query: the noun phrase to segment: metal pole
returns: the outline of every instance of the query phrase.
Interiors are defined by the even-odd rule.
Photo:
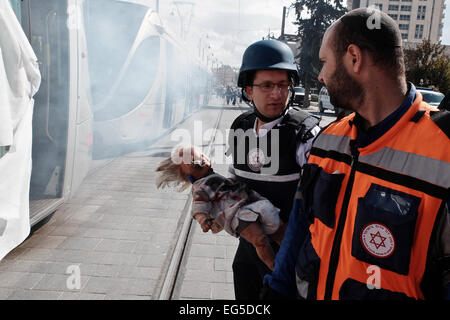
[[[432,8],[431,13],[431,17],[429,27],[428,40],[432,41],[431,40],[431,36],[433,24],[434,10],[435,4],[435,0],[433,0]],[[437,39],[438,41],[439,39],[439,34]]]

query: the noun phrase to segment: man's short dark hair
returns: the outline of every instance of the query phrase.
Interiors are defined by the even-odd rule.
[[[402,45],[402,39],[400,31],[395,21],[385,13],[375,9],[364,9],[353,10],[340,18],[335,27],[333,41],[334,47],[338,59],[341,59],[347,51],[349,45],[353,44],[359,47],[363,51],[368,51],[376,63],[380,64],[383,67],[389,68],[389,71],[395,71],[395,76],[401,76],[405,74],[405,69]],[[372,26],[370,19],[378,19]]]
[[[243,86],[245,89],[245,86],[249,86],[253,85],[253,83],[257,70],[249,70],[251,71],[246,71],[242,73],[242,81],[244,86]]]
[[[253,85],[253,82],[257,71],[255,70],[250,70],[242,73],[241,78],[242,76],[242,82],[243,86],[241,89],[241,96],[244,101],[248,103],[250,100],[245,92],[245,87]]]

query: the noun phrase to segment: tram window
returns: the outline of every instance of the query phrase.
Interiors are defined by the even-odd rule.
[[[95,120],[106,120],[115,118],[123,115],[138,107],[149,93],[156,77],[158,69],[160,54],[160,41],[159,37],[149,37],[142,42],[132,57],[131,61],[114,92],[106,99],[105,107],[99,110],[95,114]]]
[[[137,4],[118,1],[104,0],[88,0],[84,2],[84,14],[85,26],[88,50],[89,70],[92,97],[95,109],[96,105],[100,104],[106,97],[114,84],[127,57],[147,11],[146,7]]]

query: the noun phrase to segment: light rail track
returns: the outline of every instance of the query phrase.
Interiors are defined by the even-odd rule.
[[[182,280],[179,276],[180,270],[186,255],[187,251],[186,249],[193,234],[194,229],[192,223],[193,220],[190,213],[192,202],[192,196],[190,194],[184,207],[182,215],[183,223],[170,261],[158,299],[161,300],[168,300],[172,299],[175,290],[178,286],[178,282]],[[214,132],[205,152],[210,158],[211,154],[212,148],[216,138],[216,134],[222,118],[223,112],[226,108],[225,104],[222,109],[221,109],[214,125]]]
[[[190,193],[183,210],[182,219],[184,218],[180,233],[175,246],[164,280],[161,291],[158,298],[160,300],[170,300],[174,290],[185,251],[188,242],[192,232],[192,218],[190,213],[192,202],[192,196]],[[224,110],[221,109],[214,125],[214,132],[206,150],[206,155],[210,156],[211,152],[211,147],[214,142],[219,124]]]

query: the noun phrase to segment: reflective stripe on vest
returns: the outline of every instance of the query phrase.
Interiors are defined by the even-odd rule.
[[[450,185],[450,175],[445,173],[450,173],[450,163],[436,159],[434,159],[416,154],[390,148],[382,148],[382,149],[374,153],[368,155],[360,156],[359,160],[362,162],[382,167],[388,170],[396,172],[426,181],[433,184],[446,188]]]
[[[330,151],[334,151],[351,156],[350,147],[349,148],[351,138],[348,136],[342,135],[322,134],[314,143],[314,148],[319,149]]]
[[[370,154],[360,156],[357,171],[365,172],[367,174],[377,176],[385,176],[387,180],[402,185],[415,185],[417,189],[442,199],[446,199],[448,192],[447,188],[450,186],[450,175],[442,174],[450,171],[450,163],[440,160],[400,150],[385,147],[375,152]],[[350,136],[323,134],[311,150],[311,155],[332,159],[343,162],[349,165],[351,164],[350,144]]]
[[[436,159],[433,159],[412,153],[386,147],[371,154],[360,156],[359,161],[376,166],[379,166],[389,170],[411,176],[440,186],[445,187],[450,185],[450,175],[443,175],[442,172],[450,172],[450,163]],[[350,149],[350,137],[345,135],[339,135],[323,134],[314,144],[314,149],[331,150],[351,156]],[[431,164],[431,167],[426,166]]]
[[[450,169],[449,140],[430,119],[429,114],[430,107],[422,103],[420,95],[403,117],[384,135],[367,147],[358,149],[359,157],[353,162],[350,150],[350,141],[356,137],[356,128],[347,122],[352,119],[353,115],[331,125],[320,134],[314,143],[309,162],[322,168],[325,174],[341,173],[345,175],[338,192],[332,219],[314,214],[314,222],[310,227],[312,247],[320,259],[317,288],[317,299],[324,299],[326,291],[331,291],[331,299],[338,299],[347,292],[365,287],[371,275],[369,271],[374,266],[380,269],[380,288],[394,294],[400,294],[417,299],[424,298],[420,285],[425,269],[430,239],[438,212],[444,200],[449,197],[450,177]],[[409,121],[421,109],[428,111],[417,123]],[[352,165],[355,173],[351,188],[346,190]],[[388,200],[399,205],[402,209],[382,207]],[[331,195],[327,194],[319,195],[315,194],[314,199],[325,201]],[[336,232],[339,228],[342,232],[342,238],[336,238]],[[347,191],[348,200],[344,205],[343,199]],[[331,271],[333,281],[326,281]],[[390,212],[401,212],[397,216]],[[338,259],[336,264],[329,262]],[[333,246],[336,239],[340,242]],[[342,213],[345,219],[339,219]]]

